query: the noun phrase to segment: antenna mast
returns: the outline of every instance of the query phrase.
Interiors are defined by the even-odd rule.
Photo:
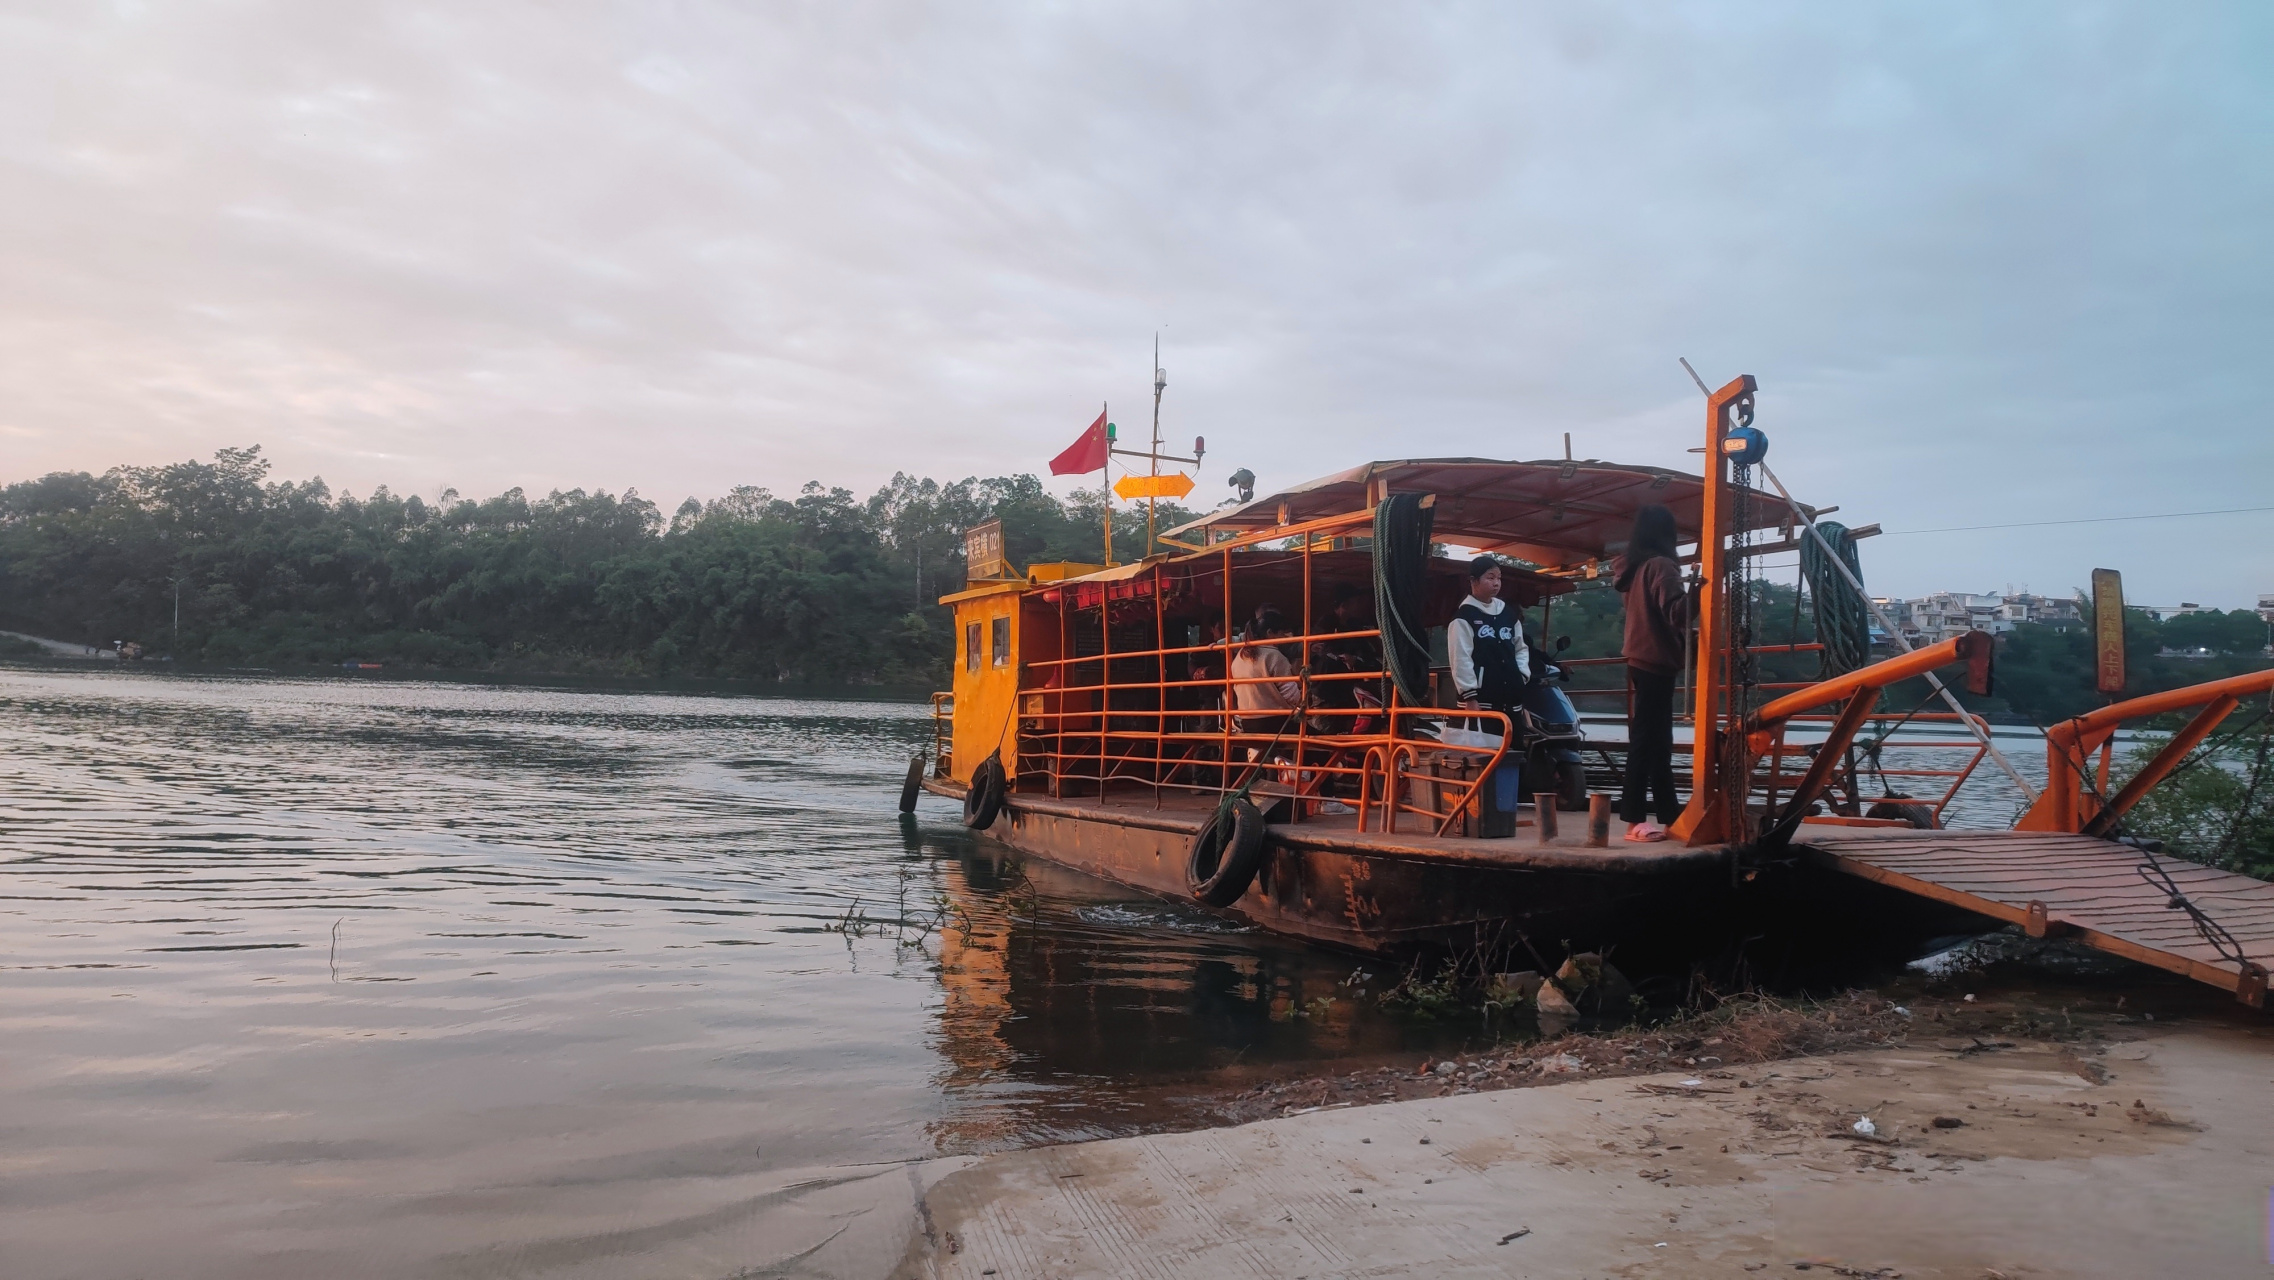
[[[1153,426],[1150,450],[1150,475],[1158,479],[1161,442],[1160,429],[1160,404],[1166,381],[1165,374],[1159,363],[1159,343],[1157,331],[1155,341]],[[1149,495],[1147,499],[1147,533],[1146,556],[1153,554],[1155,547],[1156,522],[1155,507],[1158,497]]]

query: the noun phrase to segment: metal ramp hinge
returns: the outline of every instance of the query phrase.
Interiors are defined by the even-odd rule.
[[[2035,939],[2042,939],[2051,936],[2057,926],[2050,919],[2046,905],[2042,901],[2032,900],[2027,904],[2024,925],[2026,936]]]

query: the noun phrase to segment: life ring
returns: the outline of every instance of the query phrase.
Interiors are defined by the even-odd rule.
[[[1188,853],[1186,876],[1189,891],[1204,905],[1220,908],[1230,906],[1243,896],[1261,866],[1266,822],[1260,812],[1243,797],[1217,810],[1193,837]]]
[[[1939,821],[1932,807],[1922,803],[1911,802],[1908,796],[1890,795],[1871,804],[1865,811],[1864,817],[1875,819],[1890,819],[1903,821],[1913,828],[1923,830],[1940,830]]]
[[[977,767],[964,798],[963,822],[968,829],[985,830],[994,824],[1002,811],[1006,786],[1004,770],[999,758],[991,756]]]

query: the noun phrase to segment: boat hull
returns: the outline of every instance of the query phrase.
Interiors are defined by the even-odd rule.
[[[1274,932],[1372,956],[1438,949],[1486,948],[1549,965],[1571,952],[1615,949],[1632,966],[1684,962],[1728,932],[1732,917],[1727,865],[1720,851],[1657,847],[1630,855],[1622,850],[1579,851],[1522,845],[1519,840],[1458,842],[1467,848],[1441,848],[1416,839],[1318,830],[1306,824],[1268,827],[1262,868],[1241,900],[1220,912]],[[1183,869],[1199,817],[1013,796],[989,833],[1024,854],[1167,897],[1190,902]],[[960,799],[961,787],[930,781],[933,791]]]

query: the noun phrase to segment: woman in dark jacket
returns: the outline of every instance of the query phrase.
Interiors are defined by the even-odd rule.
[[[1629,738],[1624,784],[1619,807],[1621,820],[1630,824],[1625,840],[1660,841],[1679,813],[1672,773],[1672,728],[1674,692],[1685,652],[1686,607],[1676,551],[1676,525],[1667,507],[1653,504],[1638,509],[1631,536],[1613,582],[1625,604],[1623,652],[1630,686]],[[1646,821],[1653,800],[1659,822]]]

